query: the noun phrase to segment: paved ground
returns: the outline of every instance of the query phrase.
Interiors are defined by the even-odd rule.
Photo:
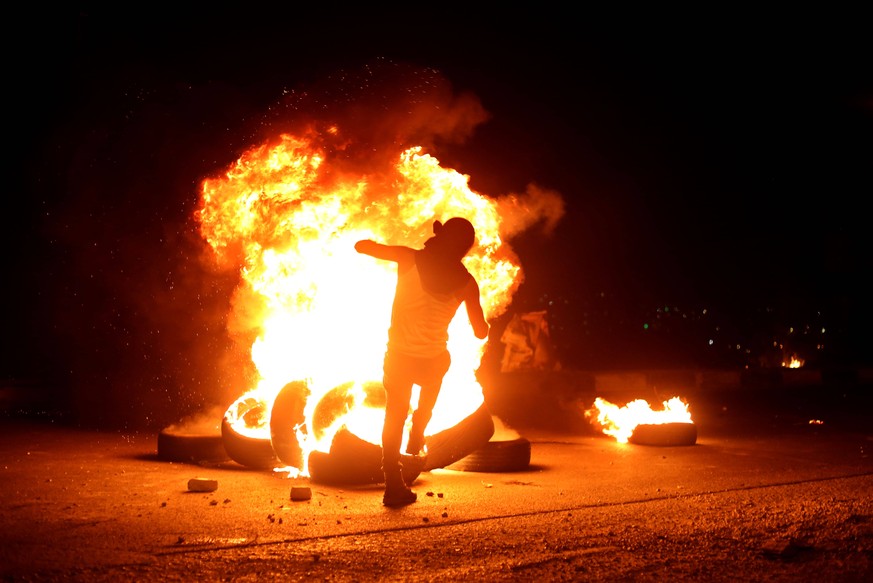
[[[517,387],[486,395],[490,403],[531,442],[531,466],[523,472],[482,473],[441,469],[422,474],[414,486],[420,501],[397,511],[382,507],[380,485],[339,488],[244,468],[233,462],[194,465],[157,459],[157,434],[84,431],[52,421],[7,417],[0,425],[0,573],[7,581],[207,581],[230,580],[562,581],[675,580],[712,581],[870,581],[873,558],[873,427],[870,423],[871,386],[827,383],[769,391],[745,387],[688,394],[700,436],[694,446],[660,447],[619,444],[581,421],[580,407],[593,401],[591,393],[536,400],[541,406],[512,406],[524,401]],[[207,493],[189,493],[187,483],[194,476],[218,480],[218,490]],[[291,501],[289,492],[294,485],[311,487],[311,501]]]

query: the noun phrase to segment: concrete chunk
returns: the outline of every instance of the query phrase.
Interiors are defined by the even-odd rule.
[[[290,498],[293,501],[303,501],[311,499],[311,490],[309,487],[297,486],[291,487]]]
[[[217,490],[218,486],[217,480],[197,477],[189,479],[188,484],[188,490],[194,492],[212,492]]]

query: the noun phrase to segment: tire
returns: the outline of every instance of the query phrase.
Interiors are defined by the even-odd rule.
[[[381,468],[381,447],[359,438],[344,427],[334,436],[329,453],[315,451],[310,454],[308,466],[310,479],[316,482],[333,485],[379,483],[385,481]],[[401,456],[404,480],[411,485],[421,472],[444,467],[465,457],[487,444],[494,433],[494,422],[485,404],[454,426],[436,434],[426,437],[427,455],[423,458],[405,455]]]
[[[476,450],[456,462],[446,466],[446,469],[462,471],[495,473],[500,472],[509,472],[524,471],[529,469],[531,454],[531,443],[525,438],[521,437],[513,440],[490,441],[483,447]]]
[[[294,467],[300,469],[303,464],[303,453],[297,435],[296,427],[305,422],[305,415],[304,411],[310,391],[307,385],[301,381],[294,381],[286,385],[278,394],[272,406],[270,417],[270,433],[272,444],[272,449],[282,465]]]
[[[356,436],[343,426],[334,437],[329,453],[315,451],[310,454],[308,466],[311,482],[329,485],[352,485],[375,484],[384,482],[384,475],[382,469],[382,451],[381,446],[371,443]],[[423,459],[413,456],[401,455],[403,479],[408,484],[412,484],[422,471]]]
[[[271,439],[267,438],[254,438],[245,436],[235,431],[227,420],[223,418],[221,427],[223,444],[230,458],[240,464],[253,469],[264,470],[269,470],[283,465],[274,452]]]
[[[694,423],[675,422],[660,424],[645,424],[637,425],[627,442],[639,445],[660,446],[682,446],[695,445],[697,438],[697,429]]]
[[[436,434],[426,437],[427,455],[423,469],[427,471],[448,466],[469,455],[478,449],[484,447],[494,434],[495,426],[490,412],[484,403],[476,411],[454,426]]]
[[[169,426],[160,432],[157,439],[157,456],[160,460],[200,464],[201,463],[222,463],[230,460],[224,446],[222,437],[220,433],[212,434],[188,434]]]
[[[316,440],[321,440],[326,430],[335,425],[336,420],[351,410],[355,403],[356,396],[353,392],[358,384],[354,382],[349,382],[335,387],[323,395],[315,406],[312,417],[312,432]],[[385,398],[383,386],[380,382],[365,382],[362,386],[365,396],[363,405],[368,407],[385,409]]]
[[[382,480],[381,461],[381,447],[359,438],[343,427],[337,432],[332,441],[329,453],[314,451],[310,454],[308,465],[311,482],[333,485],[377,483]]]

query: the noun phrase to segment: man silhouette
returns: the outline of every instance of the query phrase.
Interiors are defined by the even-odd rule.
[[[382,467],[385,479],[383,504],[387,506],[402,506],[414,502],[418,498],[403,480],[400,451],[405,423],[408,415],[413,385],[420,386],[418,405],[413,415],[406,453],[418,456],[424,447],[424,435],[451,359],[447,346],[449,325],[463,302],[475,336],[480,339],[486,338],[490,328],[484,316],[478,283],[461,261],[475,243],[475,231],[471,223],[464,218],[454,217],[445,222],[435,221],[433,227],[434,236],[427,240],[422,249],[380,243],[370,240],[356,242],[355,249],[360,253],[396,263],[398,276],[388,334],[388,342],[383,365],[383,383],[386,394],[386,406],[382,434]]]

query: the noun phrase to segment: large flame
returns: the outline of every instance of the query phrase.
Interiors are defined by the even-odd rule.
[[[259,377],[227,411],[224,418],[242,435],[269,438],[268,419],[277,396],[289,383],[306,384],[306,422],[296,428],[304,459],[300,473],[307,474],[306,461],[313,450],[327,451],[334,434],[343,424],[361,438],[378,444],[383,411],[367,402],[367,387],[381,386],[381,372],[396,276],[396,265],[355,253],[354,242],[366,238],[419,248],[432,233],[432,221],[463,215],[477,227],[477,243],[464,262],[480,284],[483,308],[489,321],[505,312],[523,276],[517,257],[500,235],[518,228],[504,225],[498,201],[470,190],[468,177],[442,165],[419,146],[397,151],[393,157],[380,156],[367,170],[350,170],[342,162],[341,129],[330,125],[322,132],[308,130],[302,135],[283,134],[274,141],[249,150],[222,176],[204,180],[198,214],[202,236],[224,265],[239,265],[241,276],[228,326],[252,333],[251,357]],[[475,376],[486,342],[475,338],[462,308],[450,327],[449,349],[453,358],[428,433],[452,426],[481,405],[484,396]],[[341,411],[328,419],[316,420],[319,401],[342,386]],[[516,209],[532,214],[516,196],[501,208]]]
[[[653,410],[647,401],[643,399],[633,400],[622,407],[600,397],[596,398],[593,407],[585,412],[590,421],[601,429],[603,433],[612,436],[620,443],[627,443],[637,426],[645,424],[692,423],[691,415],[688,408],[688,404],[681,398],[677,396],[662,402],[663,410]]]

